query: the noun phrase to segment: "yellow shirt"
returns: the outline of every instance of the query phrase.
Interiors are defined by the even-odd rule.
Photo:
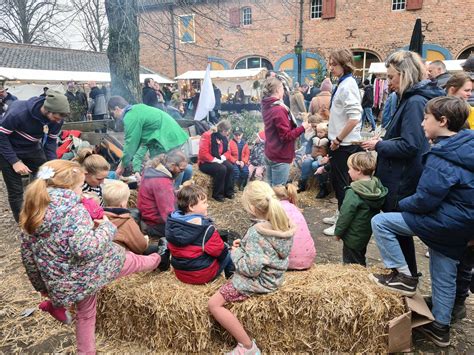
[[[474,107],[471,107],[470,114],[468,117],[468,121],[469,127],[470,129],[474,129]]]

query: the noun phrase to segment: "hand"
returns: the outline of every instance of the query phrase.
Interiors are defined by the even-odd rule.
[[[306,131],[310,126],[310,125],[307,121],[303,121],[302,124],[302,125]]]
[[[337,236],[335,236],[336,241],[340,241],[341,239],[341,237]]]
[[[320,162],[320,164],[326,164],[328,163],[330,159],[329,156],[326,156],[322,157],[322,158]]]
[[[238,162],[241,168],[245,167],[244,166],[244,162],[242,161],[240,161]]]
[[[326,172],[325,171],[325,170],[323,166],[319,167],[318,167],[314,175],[320,175]]]
[[[13,168],[16,173],[22,175],[28,175],[32,171],[20,160],[18,161],[12,165]]]
[[[333,151],[338,149],[340,145],[340,143],[336,140],[334,140],[331,142],[330,149]]]
[[[45,291],[41,291],[40,293],[42,297],[48,297],[48,293]]]
[[[232,251],[240,247],[241,241],[241,239],[235,239],[233,242],[232,247]]]
[[[216,158],[212,158],[214,159],[210,162],[215,163],[222,164],[222,160]]]
[[[92,121],[92,114],[90,113],[89,112],[86,116],[88,121]]]
[[[124,171],[124,169],[122,165],[122,163],[121,161],[117,167],[115,172],[118,177],[122,176]]]
[[[361,143],[361,147],[365,150],[375,150],[375,147],[378,142],[382,140],[381,138],[376,137],[369,140],[365,141]]]
[[[190,186],[194,184],[193,180],[188,180],[184,182],[181,186],[185,187],[186,186]]]
[[[226,159],[225,155],[221,155],[221,160],[220,158],[221,162],[227,161],[226,160]]]
[[[139,172],[135,172],[134,175],[135,178],[137,182],[137,184],[140,184],[141,180],[141,176]]]

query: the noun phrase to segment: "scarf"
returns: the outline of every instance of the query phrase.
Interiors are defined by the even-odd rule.
[[[332,106],[333,100],[340,84],[345,80],[350,77],[352,77],[352,73],[348,73],[348,74],[343,75],[338,81],[337,85],[335,89],[332,94],[330,102],[330,109]]]
[[[228,142],[227,137],[218,132],[216,132],[211,134],[211,155],[216,158],[220,160],[221,154],[219,151],[219,141],[221,141],[223,146],[223,149],[222,154],[224,154],[228,149]]]

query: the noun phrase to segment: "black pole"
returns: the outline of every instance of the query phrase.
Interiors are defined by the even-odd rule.
[[[300,0],[300,9],[299,30],[299,38],[298,42],[299,46],[298,57],[298,81],[301,85],[302,81],[302,77],[301,79],[302,73],[302,67],[301,69],[302,63],[302,57],[303,37],[303,13],[304,0]]]
[[[172,39],[173,60],[174,68],[174,77],[178,76],[177,70],[177,66],[176,47],[175,28],[174,13],[173,9],[173,5],[171,4],[169,7],[170,15],[171,19]]]

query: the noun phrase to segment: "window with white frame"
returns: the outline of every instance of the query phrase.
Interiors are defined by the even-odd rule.
[[[251,25],[252,23],[252,11],[250,7],[246,7],[242,9],[242,24],[245,25]]]
[[[406,6],[406,0],[392,0],[392,11],[396,11],[405,10]]]
[[[273,70],[273,66],[270,61],[264,58],[260,57],[248,57],[241,60],[235,65],[235,69],[241,69],[262,68],[266,68],[269,70]]]
[[[311,3],[311,19],[317,19],[322,17],[322,0],[312,0]]]

